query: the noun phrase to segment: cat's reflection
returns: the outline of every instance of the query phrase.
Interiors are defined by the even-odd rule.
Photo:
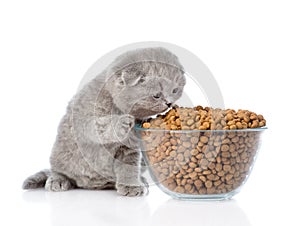
[[[125,225],[139,226],[144,224],[145,220],[149,218],[150,210],[147,201],[145,197],[138,197],[132,198],[128,197],[118,196],[115,191],[105,190],[97,191],[75,190],[64,192],[48,192],[42,191],[28,192],[24,192],[23,197],[25,201],[32,202],[46,202],[50,204],[50,210],[51,222],[53,226],[70,225],[74,226],[79,225],[87,225],[91,226],[96,225],[115,225],[117,226],[127,224]]]
[[[191,225],[206,225],[215,226],[219,225],[226,226],[249,226],[251,225],[246,215],[243,211],[234,200],[212,202],[210,201],[201,202],[195,201],[181,201],[170,199],[157,208],[157,209],[152,216],[150,221],[147,226],[163,226],[170,225],[174,226]]]

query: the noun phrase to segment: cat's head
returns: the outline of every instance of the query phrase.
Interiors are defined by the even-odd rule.
[[[109,77],[109,91],[113,98],[114,103],[122,112],[131,114],[137,118],[141,119],[159,113],[163,112],[169,108],[173,103],[181,97],[184,86],[186,82],[183,69],[176,56],[164,48],[149,48],[145,49],[140,49],[126,53],[117,58],[109,72],[112,76]]]

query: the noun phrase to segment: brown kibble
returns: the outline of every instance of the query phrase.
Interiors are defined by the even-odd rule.
[[[264,117],[260,114],[258,115],[257,116],[258,120],[264,120]]]
[[[231,125],[229,126],[230,130],[234,130],[238,128],[237,127],[236,125]]]
[[[219,180],[218,180],[214,182],[214,186],[218,187],[222,182]]]
[[[265,126],[265,122],[261,121],[259,123],[259,127],[261,127]]]
[[[203,158],[203,154],[201,153],[197,155],[196,154],[196,158],[199,160],[201,160]]]
[[[257,128],[259,126],[259,122],[256,120],[252,122],[251,127],[252,128]]]
[[[185,179],[182,179],[180,184],[184,186],[186,184],[187,180],[188,179],[183,178]]]
[[[206,182],[206,177],[202,175],[203,176],[199,176],[199,179],[204,182]]]
[[[176,156],[176,152],[175,151],[171,151],[170,154],[171,157],[175,157]]]
[[[202,125],[200,127],[199,125],[199,130],[206,130],[208,128]]]
[[[230,171],[231,167],[230,165],[224,165],[223,168],[224,171],[226,172]]]
[[[183,154],[178,154],[177,157],[178,161],[182,162],[184,159],[184,158]]]
[[[228,122],[227,125],[230,126],[235,125],[235,122],[232,120]]]
[[[234,177],[233,176],[232,174],[227,174],[225,178],[227,182],[228,181],[230,180]]]
[[[208,175],[211,174],[211,171],[209,170],[205,170],[201,173],[204,175]]]
[[[233,120],[233,116],[230,112],[228,115],[227,113],[226,120],[229,121]]]
[[[209,161],[205,159],[201,159],[200,162],[200,167],[205,166],[207,166],[209,162],[207,162]]]
[[[192,189],[192,185],[191,184],[187,184],[184,186],[185,190],[186,191],[190,191]]]
[[[169,142],[167,142],[163,145],[167,147],[171,145],[171,143]]]
[[[173,145],[177,145],[177,143],[176,139],[172,138],[171,140],[170,138],[170,143]]]
[[[195,172],[193,172],[189,174],[189,176],[192,180],[193,179],[197,177],[197,173]]]
[[[217,173],[218,176],[223,177],[225,174],[225,172],[223,171],[221,171]]]
[[[214,181],[215,176],[212,174],[208,174],[207,177],[208,180],[213,181]]]
[[[207,129],[210,127],[209,122],[204,122],[203,125],[204,128]]]
[[[193,162],[190,162],[189,165],[191,168],[196,168],[197,165]]]
[[[205,143],[209,142],[208,141],[208,137],[204,136],[201,136],[200,138],[200,142]]]
[[[200,152],[196,149],[192,149],[191,151],[191,155],[195,156]]]
[[[178,186],[175,188],[175,192],[182,193],[186,192],[185,191],[185,190],[182,186]]]
[[[222,151],[221,156],[225,158],[229,158],[230,157],[230,153],[228,152],[223,152]]]
[[[194,171],[199,173],[200,172],[202,171],[201,168],[198,167],[194,169]]]
[[[202,181],[198,179],[199,180],[195,180],[194,183],[194,184],[198,190],[200,188],[203,186],[203,182]]]
[[[194,120],[192,119],[188,119],[190,120],[186,120],[188,121],[186,122],[188,126],[191,126],[194,122]]]
[[[185,150],[184,152],[184,156],[185,158],[189,158],[190,157],[190,153],[189,150]]]
[[[239,141],[239,137],[237,136],[234,137],[230,140],[235,143]]]
[[[191,143],[189,142],[183,142],[183,146],[187,148],[189,148],[191,145]]]
[[[243,129],[243,126],[241,122],[237,122],[236,125],[237,129]]]
[[[250,120],[250,118],[249,117],[245,115],[243,118],[243,119],[247,124]]]
[[[142,131],[141,135],[149,162],[152,168],[153,173],[166,189],[183,194],[203,195],[210,194],[224,194],[232,191],[241,185],[244,181],[250,170],[259,142],[259,131],[254,131],[248,133],[242,129],[262,127],[266,125],[266,121],[263,116],[246,110],[241,110],[235,111],[231,109],[224,110],[198,106],[194,108],[184,108],[176,107],[172,109],[164,115],[160,115],[156,118],[150,119],[142,123],[143,128],[149,129],[174,130],[172,131],[161,131],[157,133],[150,130],[146,130]],[[181,132],[177,130],[198,130],[198,129],[206,131],[195,131],[195,133],[188,131]],[[217,130],[232,130],[223,132]]]
[[[178,117],[175,121],[175,124],[178,126],[182,125],[181,124],[181,122],[179,118]]]
[[[197,137],[192,137],[190,140],[191,143],[193,144],[197,144],[199,140]]]
[[[147,128],[147,129],[151,127],[151,124],[148,122],[144,122],[143,124],[143,128]]]
[[[213,182],[209,180],[205,182],[205,184],[206,188],[211,188],[213,184]]]
[[[174,125],[169,126],[171,127],[171,130],[176,130],[178,128],[176,127],[178,126]]]
[[[229,146],[227,144],[223,144],[221,147],[221,151],[224,152],[229,150]]]
[[[216,171],[221,171],[223,167],[222,168],[222,164],[218,163],[217,163],[215,167]]]

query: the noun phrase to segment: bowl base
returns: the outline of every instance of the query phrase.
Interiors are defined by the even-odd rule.
[[[186,200],[205,201],[217,201],[228,200],[230,199],[240,191],[240,188],[238,188],[230,192],[221,194],[208,194],[202,195],[196,194],[198,195],[188,194],[184,194],[171,191],[167,189],[159,184],[158,183],[158,187],[165,193],[171,196],[172,198],[180,200]]]

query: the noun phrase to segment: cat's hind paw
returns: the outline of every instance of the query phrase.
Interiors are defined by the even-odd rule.
[[[55,175],[51,175],[47,180],[45,185],[45,189],[49,191],[59,192],[60,191],[66,191],[72,189],[74,187],[70,181],[69,179],[64,176],[60,175],[59,176]]]

